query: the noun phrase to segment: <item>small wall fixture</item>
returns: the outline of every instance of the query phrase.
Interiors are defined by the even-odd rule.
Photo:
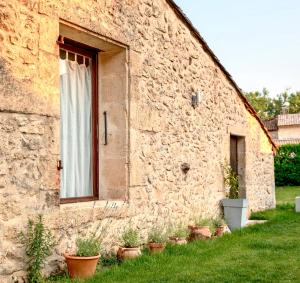
[[[202,93],[198,92],[192,95],[192,107],[195,109],[199,104],[201,96],[201,94]]]
[[[186,174],[187,174],[190,169],[190,165],[188,163],[184,163],[182,164],[181,165],[181,169],[185,175]]]

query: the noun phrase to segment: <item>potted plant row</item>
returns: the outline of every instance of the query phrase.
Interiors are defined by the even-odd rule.
[[[64,254],[70,278],[87,278],[91,276],[95,273],[96,267],[100,257],[100,244],[99,240],[93,237],[88,238],[78,238],[76,241],[76,252],[72,254],[65,253]],[[189,240],[207,239],[211,238],[213,234],[217,236],[221,236],[224,232],[225,222],[220,217],[213,220],[199,218],[195,223],[196,224],[188,227],[188,229],[181,225],[174,229],[171,236],[169,238],[170,243],[179,245],[186,244],[189,235]],[[138,231],[130,227],[124,231],[121,237],[122,246],[118,249],[117,258],[122,261],[135,258],[141,255],[140,242]],[[151,253],[158,253],[164,251],[168,239],[167,233],[163,231],[164,230],[157,227],[152,229],[148,235],[148,247]],[[215,232],[213,233],[212,232],[214,226]]]
[[[29,281],[42,280],[41,268],[47,256],[51,254],[51,250],[55,244],[54,239],[50,231],[45,228],[42,219],[41,215],[36,222],[29,220],[27,233],[22,232],[19,234],[22,244],[26,245],[26,252],[30,259],[28,269],[28,277]],[[100,257],[100,243],[99,238],[91,237],[86,238],[77,238],[76,243],[76,250],[72,253],[65,253],[64,255],[68,271],[70,278],[75,278],[82,279],[90,277],[95,273],[97,264]],[[122,244],[118,251],[117,258],[120,260],[135,258],[141,255],[140,242],[138,231],[128,227],[121,236]],[[148,234],[148,246],[151,253],[155,253],[162,252],[165,248],[168,237],[164,229],[155,228]],[[169,241],[174,244],[187,244],[188,229],[181,225],[172,231],[172,237],[169,237]],[[209,220],[202,220],[197,222],[195,226],[190,226],[190,232],[196,235],[202,234],[199,238],[210,237],[209,224]],[[219,236],[223,234],[224,222],[222,219],[216,219],[212,222],[216,228],[216,235]]]

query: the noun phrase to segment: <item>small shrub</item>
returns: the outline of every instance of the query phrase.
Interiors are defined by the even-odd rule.
[[[55,244],[55,242],[51,232],[44,226],[43,218],[40,214],[35,221],[30,219],[28,220],[27,231],[25,232],[21,232],[19,235],[21,242],[25,247],[25,251],[28,258],[28,275],[27,275],[29,283],[38,283],[43,282],[43,278],[41,272],[42,267],[43,267],[47,257],[51,255],[52,250]]]
[[[188,230],[186,226],[185,228],[185,226],[181,224],[182,225],[180,225],[173,231],[172,236],[178,238],[185,238],[189,235],[189,231]]]
[[[207,226],[211,226],[212,222],[210,219],[204,218],[198,218],[197,220],[196,218],[195,225],[200,227]]]
[[[217,228],[219,228],[225,225],[226,224],[224,220],[225,219],[220,218],[222,217],[218,217],[212,220],[211,230],[212,234],[215,234],[217,230]]]
[[[234,171],[230,165],[225,165],[224,168],[224,179],[225,185],[229,187],[229,192],[226,196],[230,199],[238,199],[239,197],[239,182],[237,173]]]
[[[289,185],[298,186],[300,185],[300,144],[293,145],[281,145],[274,160],[275,170],[275,180],[276,186],[285,186]]]
[[[225,223],[224,219],[223,219],[219,217],[214,219],[213,218],[212,223],[213,227],[218,228],[219,228],[225,225]]]
[[[167,242],[167,235],[166,233],[162,231],[162,229],[157,228],[153,228],[150,232],[148,236],[148,242],[153,243],[158,243],[163,244]]]
[[[95,238],[93,237],[92,237],[84,239],[80,238],[79,237],[76,241],[76,245],[77,249],[76,256],[83,257],[85,257],[96,256],[100,254],[101,245],[99,241]]]
[[[140,242],[138,232],[132,228],[127,228],[129,229],[125,230],[122,236],[122,243],[123,247],[128,248],[134,248],[139,246]]]

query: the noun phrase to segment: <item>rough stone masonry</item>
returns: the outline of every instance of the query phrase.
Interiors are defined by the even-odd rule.
[[[42,213],[48,226],[53,232],[58,243],[45,268],[46,275],[62,267],[64,251],[74,249],[74,241],[80,235],[84,236],[95,232],[103,235],[103,247],[108,250],[117,248],[122,231],[129,224],[139,229],[144,240],[153,225],[168,225],[180,222],[187,224],[196,217],[213,217],[221,213],[220,201],[225,197],[222,165],[229,156],[230,133],[245,137],[244,164],[244,180],[245,194],[249,201],[249,212],[274,207],[273,145],[258,120],[249,109],[231,79],[182,17],[171,1],[155,0],[0,0],[0,282],[22,282],[26,270],[24,248],[20,245],[17,235],[26,226],[28,218]],[[60,204],[59,196],[60,184],[56,165],[60,155],[60,107],[58,49],[57,41],[62,24],[85,32],[94,38],[107,39],[111,44],[122,45],[125,51],[122,89],[126,89],[121,106],[124,123],[120,147],[115,155],[122,156],[122,161],[111,161],[106,169],[100,174],[100,178],[108,178],[108,183],[122,174],[125,184],[123,195],[118,192],[97,201],[66,204]],[[201,93],[200,104],[194,109],[191,105],[191,96],[197,92]],[[106,89],[110,93],[118,82],[107,76]],[[180,168],[185,162],[190,168],[186,174]],[[112,120],[120,114],[112,109]],[[112,129],[109,138],[117,140]],[[108,176],[113,169],[115,176]]]

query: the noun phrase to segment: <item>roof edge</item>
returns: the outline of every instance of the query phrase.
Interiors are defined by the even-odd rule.
[[[213,60],[223,72],[228,79],[236,90],[243,102],[245,106],[248,111],[258,122],[268,138],[270,143],[271,143],[274,154],[276,152],[278,148],[277,146],[272,139],[267,129],[264,125],[262,121],[258,116],[256,111],[255,110],[244,95],[242,90],[239,87],[230,74],[222,64],[210,48],[199,32],[177,4],[172,0],[166,0],[166,1],[171,7],[177,15],[187,26],[190,30],[193,35],[197,38],[202,45],[204,50],[205,51],[210,55]]]

